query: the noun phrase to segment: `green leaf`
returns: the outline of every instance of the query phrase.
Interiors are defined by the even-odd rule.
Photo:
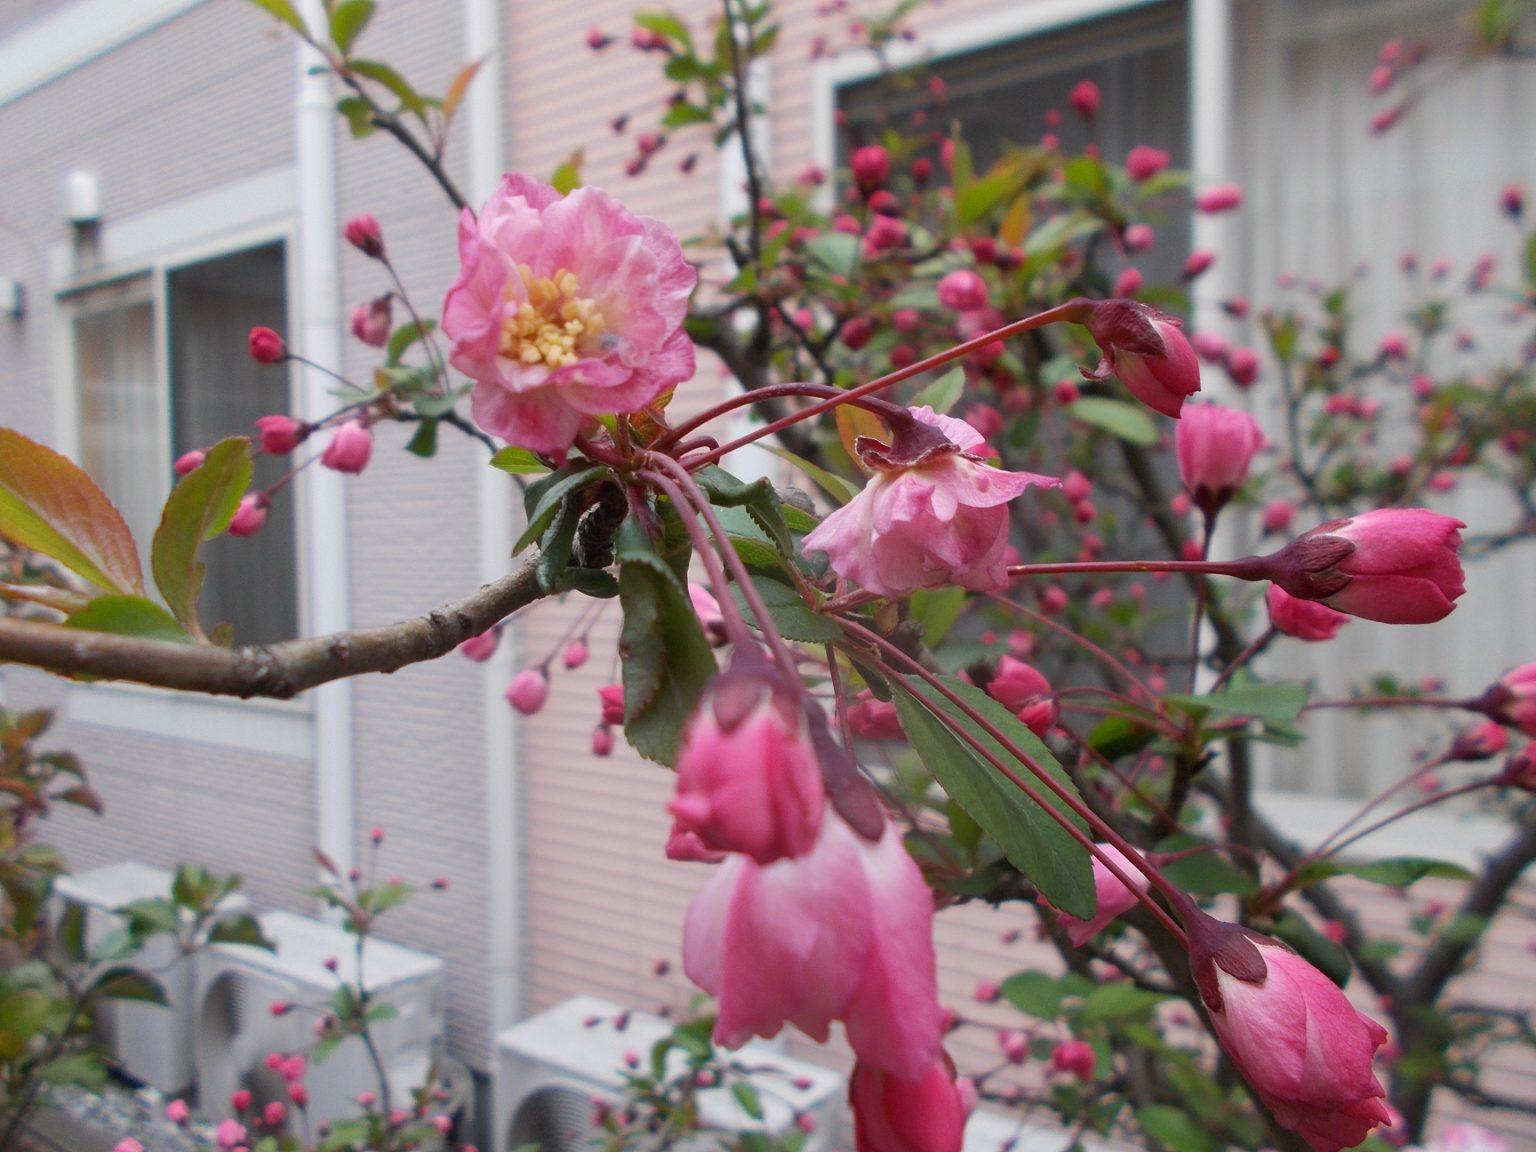
[[[189,643],[193,640],[186,630],[161,606],[143,597],[123,595],[98,597],[66,619],[65,625],[73,628],[178,643]]]
[[[376,5],[374,0],[340,0],[331,11],[330,24],[331,39],[343,57],[349,54],[352,46],[375,14]]]
[[[657,34],[679,45],[691,48],[691,36],[687,25],[676,15],[668,11],[649,10],[634,13],[632,18],[635,25],[639,27]]]
[[[683,585],[645,539],[643,530],[631,520],[621,527],[616,544],[616,556],[620,563],[619,596],[624,618],[619,643],[625,699],[625,736],[642,756],[670,765],[675,759],[682,729],[716,670],[714,656]]]
[[[399,365],[404,354],[412,345],[427,338],[436,329],[436,322],[430,318],[422,320],[420,326],[413,320],[396,328],[391,335],[386,348],[386,367],[394,367]]]
[[[1157,427],[1144,408],[1137,404],[1106,397],[1086,396],[1080,398],[1069,407],[1069,415],[1079,421],[1100,429],[1130,443],[1143,446],[1155,445],[1159,437]]]
[[[694,475],[695,482],[707,493],[713,505],[727,507],[742,507],[764,531],[787,559],[793,556],[793,548],[781,501],[773,487],[765,477],[750,483],[743,482],[721,468],[712,465],[698,470]]]
[[[208,451],[202,464],[176,484],[166,504],[152,543],[151,564],[157,586],[174,615],[196,635],[202,635],[197,616],[197,603],[205,568],[197,558],[201,545],[226,529],[251,481],[250,441],[244,437],[229,437]]]
[[[1037,970],[1030,970],[1013,974],[1004,980],[1001,986],[1001,994],[1008,1002],[1021,1011],[1042,1020],[1050,1021],[1060,1017],[1063,999],[1075,992],[1069,985],[1070,980],[1083,978],[1070,976],[1056,977]]]
[[[307,37],[308,29],[302,18],[289,0],[251,0],[255,5],[283,22],[300,34]]]
[[[124,519],[89,475],[66,457],[10,429],[0,428],[0,535],[15,545],[50,557],[95,585],[122,593],[143,593],[143,579],[136,545]]]
[[[370,1006],[365,1015],[365,1019],[370,1023],[382,1023],[397,1018],[399,1014],[397,1007],[391,1003],[381,1002]]]
[[[528,486],[525,497],[528,519],[526,528],[515,544],[513,550],[514,556],[544,534],[555,516],[566,496],[606,474],[606,469],[595,466],[571,473],[564,469]]]
[[[540,553],[536,566],[536,577],[541,588],[550,593],[556,592],[570,561],[577,527],[584,510],[578,499],[569,496],[561,504],[550,526],[541,538]]]
[[[1150,1104],[1138,1109],[1136,1115],[1138,1123],[1147,1136],[1169,1152],[1220,1152],[1227,1145],[1209,1130],[1208,1126],[1174,1105]]]
[[[923,642],[930,648],[934,648],[941,642],[963,610],[966,602],[966,590],[959,586],[947,586],[939,589],[920,589],[912,593],[909,603],[911,618],[917,621],[923,629]]]
[[[1230,686],[1224,691],[1214,695],[1168,695],[1163,698],[1166,703],[1200,716],[1211,714],[1232,717],[1251,717],[1271,726],[1292,724],[1297,720],[1308,701],[1309,689],[1306,684],[1289,682],[1265,683],[1251,681]]]
[[[797,590],[779,581],[766,577],[753,579],[753,583],[774,625],[784,638],[801,642],[822,644],[841,639],[842,630],[831,618],[809,608]],[[757,622],[740,589],[733,585],[732,593],[736,602],[742,609],[748,623],[757,627]]]
[[[436,455],[438,443],[438,421],[434,419],[423,419],[419,424],[414,434],[406,446],[407,451],[422,458],[431,458]]]
[[[1075,1015],[1082,1024],[1102,1023],[1111,1021],[1144,1020],[1150,1017],[1153,1008],[1166,998],[1158,993],[1139,988],[1125,980],[1101,985],[1093,990]]]
[[[236,914],[223,917],[215,923],[209,931],[208,937],[209,943],[226,943],[247,945],[271,951],[275,951],[275,943],[265,936],[257,919],[249,914]]]
[[[106,1082],[108,1070],[103,1056],[99,1052],[85,1051],[64,1056],[39,1066],[36,1071],[38,1078],[49,1085],[78,1085],[88,1088],[99,1088]]]
[[[1201,851],[1163,865],[1164,874],[1177,886],[1195,897],[1212,897],[1225,894],[1247,895],[1257,890],[1257,883],[1253,877],[1237,868],[1218,851]],[[1156,850],[1160,853],[1174,854],[1188,849],[1204,846],[1204,842],[1193,836],[1177,835],[1158,843]]]
[[[1390,887],[1405,888],[1425,878],[1440,878],[1466,881],[1474,878],[1470,871],[1454,863],[1426,857],[1395,857],[1359,863],[1345,863],[1333,859],[1319,860],[1305,866],[1298,874],[1296,886],[1302,887],[1339,875],[1346,874]]]
[[[361,139],[373,133],[377,129],[372,119],[373,114],[368,102],[357,96],[346,96],[338,99],[336,106],[337,112],[347,120],[350,133],[354,139]]]
[[[1088,741],[1092,748],[1108,759],[1113,760],[1141,751],[1156,737],[1154,728],[1131,717],[1120,715],[1111,715],[1103,718],[1089,734]]]
[[[957,367],[950,370],[912,397],[911,407],[929,406],[936,414],[946,414],[963,396],[965,384],[965,370]]]
[[[836,475],[805,459],[785,449],[773,446],[765,446],[767,450],[794,466],[820,487],[840,505],[845,504],[858,494],[859,488],[855,483]]]
[[[762,1103],[757,1089],[749,1082],[742,1079],[733,1084],[731,1090],[733,1095],[743,1112],[753,1120],[761,1120],[763,1116]]]
[[[1019,188],[1019,176],[1011,171],[983,178],[958,191],[954,198],[955,221],[963,228],[977,222],[1015,194]]]
[[[1096,901],[1090,854],[1052,817],[944,723],[969,733],[1006,765],[1014,759],[1001,745],[947,699],[923,700],[913,694],[915,681],[905,677],[892,683],[899,689],[893,696],[904,728],[921,759],[947,793],[998,842],[1011,863],[1059,910],[1085,920],[1093,917]],[[1054,779],[1076,793],[1059,764],[1040,740],[1002,706],[975,687],[949,676],[943,682]],[[1022,764],[1016,766],[1020,777],[1031,781],[1034,775]]]
[[[165,1006],[167,1002],[164,990],[157,980],[144,973],[128,967],[111,968],[99,976],[92,986],[93,995],[101,999],[140,1001]]]
[[[584,163],[584,150],[577,149],[553,171],[550,182],[557,192],[565,195],[581,186],[581,170]]]
[[[426,111],[425,101],[406,79],[392,67],[380,61],[363,59],[347,61],[347,69],[378,83],[395,95],[405,110],[420,116]]]
[[[72,902],[65,902],[55,930],[55,935],[67,958],[75,963],[82,963],[87,958],[87,951],[85,927],[86,923],[86,911],[84,905]]]
[[[808,241],[806,247],[813,260],[834,276],[846,277],[851,276],[855,267],[859,250],[859,239],[855,236],[840,232],[828,231],[816,236]]]
[[[490,460],[491,466],[513,475],[524,475],[550,472],[550,467],[528,450],[523,448],[508,446],[497,451]]]

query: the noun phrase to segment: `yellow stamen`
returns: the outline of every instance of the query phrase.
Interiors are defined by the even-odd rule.
[[[500,340],[500,354],[529,366],[543,364],[553,369],[575,364],[582,356],[579,346],[583,340],[598,337],[606,327],[606,320],[593,299],[578,296],[579,281],[575,273],[562,269],[549,277],[536,277],[527,265],[519,265],[517,270],[524,286],[526,299],[520,303],[516,312],[505,319]],[[512,297],[510,285],[506,295]]]

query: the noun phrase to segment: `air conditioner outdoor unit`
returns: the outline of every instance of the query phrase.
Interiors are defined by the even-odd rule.
[[[332,925],[280,911],[259,917],[264,934],[277,945],[274,952],[246,945],[219,944],[200,954],[197,966],[195,1057],[200,1109],[213,1118],[227,1113],[229,1097],[238,1089],[250,1090],[257,1108],[269,1100],[287,1100],[287,1084],[265,1064],[269,1053],[308,1055],[317,1043],[314,1026],[342,981],[356,983],[358,938]],[[409,1091],[424,1084],[443,1035],[442,960],[396,945],[370,938],[362,959],[368,992],[395,1007],[397,1015],[370,1028],[388,1078],[390,1102],[396,1107],[409,1103]],[[349,1037],[320,1062],[311,1061],[304,1080],[309,1094],[308,1119],[313,1127],[358,1114],[357,1096],[381,1087],[366,1048],[358,1037]],[[270,1012],[274,1000],[298,1006],[278,1017]],[[334,958],[335,972],[325,965]]]
[[[152,974],[164,988],[168,1006],[130,1001],[107,1001],[96,1010],[96,1026],[104,1045],[124,1073],[169,1095],[181,1095],[193,1082],[192,1037],[193,1031],[194,959],[180,954],[175,942],[164,935],[151,938],[129,963]],[[113,911],[137,900],[169,897],[174,877],[171,871],[130,860],[61,878],[54,884],[59,913],[68,905],[79,905],[85,912],[85,941],[88,949],[94,949],[104,938],[123,927],[123,921]],[[234,892],[220,904],[222,911],[244,911],[249,903],[243,895]]]
[[[1063,1126],[1046,1121],[1028,1119],[1022,1112],[1008,1112],[991,1108],[978,1108],[969,1116],[963,1138],[963,1152],[1061,1152],[1068,1132]],[[1090,1152],[1133,1152],[1129,1145],[1121,1143],[1112,1143],[1093,1136],[1079,1139],[1078,1145]]]
[[[624,1083],[624,1053],[633,1051],[648,1061],[651,1047],[674,1027],[656,1015],[625,1011],[615,1004],[593,997],[575,997],[502,1033],[498,1041],[498,1071],[495,1095],[497,1152],[537,1142],[542,1152],[588,1152],[595,1147],[594,1100],[619,1101]],[[781,1136],[792,1130],[798,1115],[805,1114],[815,1121],[805,1152],[829,1152],[834,1147],[843,1115],[845,1091],[843,1078],[830,1070],[787,1058],[770,1045],[754,1042],[737,1051],[737,1061],[746,1069],[762,1103],[763,1119],[753,1120],[725,1085],[700,1094],[701,1117],[708,1128],[727,1133],[762,1131]],[[704,1152],[719,1145],[706,1137],[673,1146],[679,1152]],[[620,1016],[625,1016],[625,1027],[617,1027]]]

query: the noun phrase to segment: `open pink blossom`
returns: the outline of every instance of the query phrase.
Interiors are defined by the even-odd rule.
[[[564,452],[591,417],[639,410],[694,374],[694,348],[682,325],[697,276],[672,233],[660,221],[631,214],[615,199],[596,188],[580,188],[564,196],[534,178],[510,173],[477,215],[466,209],[459,223],[460,273],[444,302],[442,321],[453,365],[476,382],[471,407],[478,425],[516,445],[540,452]]]
[[[1182,481],[1197,507],[1212,516],[1233,497],[1246,480],[1252,459],[1263,443],[1263,435],[1253,417],[1245,412],[1217,404],[1198,404],[1185,407],[1175,435],[1176,456]]]
[[[693,832],[708,850],[742,852],[761,865],[808,853],[816,842],[825,804],[825,791],[799,688],[754,650],[741,649],[728,669],[716,676],[685,727],[676,767],[676,794],[668,808],[682,829]]]
[[[1281,1125],[1299,1134],[1317,1152],[1336,1152],[1357,1146],[1374,1127],[1392,1122],[1382,1088],[1373,1071],[1374,1053],[1389,1037],[1381,1026],[1357,1010],[1326,975],[1275,940],[1202,916],[1199,922],[1185,921],[1190,933],[1192,971],[1220,1043],[1231,1060]]]
[[[1449,615],[1465,588],[1463,571],[1458,555],[1464,522],[1421,508],[1398,509],[1388,508],[1328,522],[1304,534],[1267,559],[1270,578],[1294,596],[1317,601],[1354,616],[1387,623],[1412,624],[1435,622]]]
[[[967,1115],[965,1100],[957,1084],[954,1066],[943,1052],[920,1076],[902,1079],[866,1062],[857,1063],[850,1079],[849,1096],[855,1118],[856,1152],[960,1152]]]
[[[1333,639],[1349,619],[1347,615],[1316,601],[1304,600],[1291,595],[1277,585],[1271,584],[1265,593],[1271,624],[1279,633],[1308,642],[1320,642]]]
[[[827,552],[834,572],[882,596],[902,596],[918,588],[955,584],[977,591],[998,590],[1007,585],[1008,504],[1033,485],[1057,486],[1053,477],[993,468],[971,453],[985,443],[979,433],[964,421],[936,414],[927,407],[911,409],[913,428],[897,430],[890,446],[863,437],[856,443],[862,459],[875,475],[852,501],[827,516],[804,540],[805,550]]]
[[[1084,921],[1065,913],[1059,913],[1060,922],[1066,927],[1069,939],[1074,947],[1080,947],[1096,936],[1113,921],[1139,903],[1138,891],[1145,891],[1149,882],[1143,873],[1120,851],[1112,845],[1102,843],[1095,846],[1106,856],[1114,861],[1121,871],[1132,880],[1134,887],[1129,887],[1120,879],[1095,855],[1092,861],[1096,903],[1095,913],[1091,920]]]
[[[864,840],[833,812],[826,812],[816,846],[806,855],[761,867],[745,855],[732,854],[690,905],[684,927],[683,960],[688,977],[718,1000],[715,1041],[733,1048],[752,1036],[773,1037],[790,1022],[821,1043],[827,1039],[832,1020],[843,1020],[850,1044],[861,1062],[900,1078],[920,1079],[939,1057],[943,1012],[937,1001],[932,895],[896,828],[888,824],[878,842]]]

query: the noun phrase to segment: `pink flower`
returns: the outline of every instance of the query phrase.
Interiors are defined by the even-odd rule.
[[[612,754],[614,746],[614,738],[610,729],[607,725],[599,724],[593,730],[591,741],[591,748],[593,755],[600,757],[606,757]]]
[[[1483,704],[1489,717],[1501,723],[1517,728],[1526,735],[1536,738],[1536,662],[1516,667],[1507,673],[1484,694]]]
[[[589,655],[588,647],[583,639],[579,638],[570,643],[565,649],[562,655],[562,663],[566,669],[573,670],[581,667],[587,662]]]
[[[1148,180],[1168,167],[1170,160],[1169,152],[1145,145],[1138,145],[1130,150],[1125,163],[1127,173],[1132,180],[1139,183]]]
[[[1182,270],[1183,279],[1190,280],[1195,279],[1210,269],[1216,261],[1216,254],[1208,250],[1196,250],[1187,257]]]
[[[1133,296],[1140,291],[1144,283],[1143,274],[1137,269],[1133,267],[1127,267],[1118,275],[1113,290],[1113,295],[1117,297],[1128,297]]]
[[[727,858],[727,853],[710,849],[704,845],[698,834],[682,826],[680,822],[674,820],[664,851],[667,859],[680,862],[718,863]]]
[[[549,682],[548,677],[542,668],[528,668],[518,673],[511,682],[505,692],[505,698],[510,705],[522,715],[532,715],[541,710],[547,700],[549,692]]]
[[[951,311],[960,312],[987,307],[989,300],[989,291],[986,281],[976,272],[970,269],[958,269],[947,274],[938,281],[937,294],[940,305]]]
[[[287,1110],[283,1102],[276,1100],[268,1101],[263,1107],[262,1116],[263,1124],[268,1127],[279,1127],[285,1122],[287,1115]]]
[[[1155,244],[1155,232],[1149,225],[1142,223],[1136,223],[1125,228],[1122,237],[1122,243],[1126,251],[1132,253],[1139,253],[1150,249]]]
[[[862,1061],[857,1063],[850,1079],[849,1096],[854,1115],[857,1152],[960,1152],[968,1112],[948,1056],[941,1053],[920,1076],[902,1079]]]
[[[1118,877],[1095,855],[1092,861],[1096,900],[1095,914],[1091,920],[1084,921],[1065,913],[1059,913],[1059,920],[1066,927],[1069,939],[1074,947],[1080,947],[1096,936],[1113,921],[1139,903],[1138,891],[1145,891],[1149,882],[1143,873],[1120,851],[1112,845],[1100,843],[1096,847],[1107,857],[1132,881],[1134,887],[1129,887]]]
[[[876,699],[869,691],[865,689],[847,709],[848,726],[855,736],[867,739],[890,740],[905,739],[905,733],[894,704]]]
[[[249,355],[257,362],[266,365],[278,364],[287,357],[286,347],[281,336],[271,328],[258,326],[251,329],[248,338]]]
[[[1229,376],[1238,387],[1246,389],[1252,386],[1257,378],[1260,367],[1260,359],[1258,353],[1252,349],[1244,347],[1231,348],[1227,355],[1225,365]]]
[[[458,652],[472,661],[481,662],[489,660],[499,646],[500,629],[495,626],[478,635],[471,637],[458,645]]]
[[[1082,79],[1070,92],[1068,100],[1073,109],[1084,119],[1093,119],[1099,111],[1101,100],[1101,94],[1098,86],[1092,80]]]
[[[371,258],[383,258],[385,250],[381,227],[377,219],[371,214],[365,213],[348,220],[343,229],[343,237],[348,243]]]
[[[1051,1063],[1054,1070],[1074,1076],[1086,1082],[1093,1078],[1097,1060],[1096,1053],[1092,1046],[1084,1041],[1075,1039],[1060,1043],[1052,1050]]]
[[[1425,509],[1380,509],[1323,524],[1301,536],[1267,559],[1270,565],[1269,577],[1295,597],[1319,601],[1351,615],[1387,623],[1432,623],[1449,615],[1466,586],[1459,558],[1463,522]]]
[[[230,1097],[230,1108],[237,1113],[242,1113],[250,1107],[252,1100],[252,1093],[245,1089],[238,1089]]]
[[[1195,208],[1202,213],[1213,214],[1234,210],[1242,205],[1243,197],[1242,189],[1238,185],[1228,183],[1211,188],[1195,196]]]
[[[113,1147],[112,1152],[144,1152],[144,1147],[139,1141],[130,1137],[118,1141]]]
[[[1512,184],[1505,187],[1500,193],[1500,205],[1504,212],[1513,218],[1519,218],[1523,213],[1525,201],[1525,190],[1521,185]]]
[[[933,897],[894,826],[887,825],[878,843],[866,842],[832,811],[823,818],[820,837],[810,854],[763,867],[743,855],[731,855],[689,907],[684,930],[684,967],[691,979],[718,1000],[715,1041],[733,1048],[752,1036],[773,1037],[789,1022],[823,1043],[833,1019],[842,1019],[853,1050],[862,1063],[899,1077],[921,1079],[939,1056],[943,1012],[938,1003],[932,930]]]
[[[1189,916],[1191,968],[1213,1026],[1227,1055],[1282,1126],[1300,1134],[1316,1152],[1336,1152],[1357,1146],[1374,1127],[1391,1122],[1382,1087],[1372,1071],[1374,1051],[1389,1039],[1384,1028],[1358,1011],[1330,979],[1277,941],[1200,915],[1198,922]]]
[[[671,232],[657,220],[635,216],[603,191],[586,186],[565,195],[530,177],[509,173],[478,215],[466,210],[459,223],[460,274],[445,298],[442,320],[453,365],[475,381],[472,412],[480,427],[519,446],[542,452],[564,453],[590,417],[637,411],[694,373],[694,348],[682,325],[697,276]]]
[[[301,1109],[307,1107],[308,1099],[307,1088],[301,1083],[290,1083],[288,1089],[290,1099],[294,1106]]]
[[[391,298],[386,294],[356,308],[351,315],[350,329],[355,338],[367,346],[381,348],[388,344],[391,328]]]
[[[1042,739],[1055,724],[1059,713],[1058,703],[1046,678],[1033,666],[1006,654],[999,658],[997,673],[987,685],[986,691]]]
[[[286,415],[275,414],[259,417],[256,421],[263,450],[272,455],[280,456],[289,454],[308,436],[309,428],[305,423]]]
[[[864,463],[875,473],[863,490],[848,504],[828,515],[804,540],[806,550],[827,552],[835,573],[881,596],[902,596],[918,588],[955,583],[974,590],[997,590],[1007,585],[1008,504],[1033,485],[1056,485],[1054,478],[993,468],[970,453],[984,444],[981,435],[965,422],[915,407],[912,426],[894,430],[891,446],[862,437],[857,445]]]
[[[602,723],[621,727],[625,718],[625,700],[622,684],[614,683],[602,686],[598,690]]]
[[[353,420],[343,424],[334,431],[321,457],[321,463],[326,467],[347,474],[359,474],[366,468],[371,456],[373,438],[370,430],[360,421]]]
[[[1272,583],[1266,591],[1266,596],[1271,624],[1279,633],[1304,641],[1319,642],[1333,639],[1349,618],[1346,614],[1337,611],[1322,603],[1297,598]]]
[[[1112,300],[1093,303],[1086,322],[1104,357],[1097,369],[1083,374],[1093,380],[1113,374],[1140,400],[1158,412],[1178,419],[1185,399],[1200,390],[1199,362],[1176,320],[1147,305],[1125,300]]]
[[[1176,454],[1182,482],[1197,506],[1209,516],[1214,514],[1234,496],[1246,480],[1251,462],[1263,442],[1263,436],[1255,420],[1246,412],[1216,404],[1199,404],[1186,407],[1175,433]]]
[[[1291,503],[1283,499],[1276,499],[1266,504],[1263,513],[1263,525],[1265,533],[1280,533],[1285,531],[1293,521],[1295,514],[1295,508]]]
[[[890,158],[887,149],[880,145],[866,145],[855,150],[850,157],[850,168],[855,181],[861,189],[867,193],[884,185],[889,177],[890,169]]]
[[[218,1123],[214,1137],[219,1148],[227,1152],[243,1142],[246,1138],[247,1132],[246,1127],[230,1117]]]
[[[200,450],[190,450],[177,458],[173,465],[173,469],[178,476],[186,476],[201,466],[205,459],[205,453]]]
[[[745,853],[760,865],[808,853],[817,841],[825,800],[825,791],[799,688],[751,648],[740,650],[727,670],[717,675],[686,726],[676,767],[676,794],[668,808],[682,829],[695,833],[707,849]]]
[[[1461,729],[1456,734],[1446,754],[1448,760],[1464,762],[1475,762],[1490,759],[1504,752],[1510,739],[1507,730],[1500,724],[1490,720]]]
[[[267,517],[268,501],[264,493],[246,493],[240,501],[236,511],[227,528],[228,534],[234,537],[247,537],[256,534],[263,526]]]
[[[178,1125],[185,1124],[190,1117],[190,1109],[183,1099],[175,1099],[168,1103],[165,1110],[166,1118],[171,1122]]]

